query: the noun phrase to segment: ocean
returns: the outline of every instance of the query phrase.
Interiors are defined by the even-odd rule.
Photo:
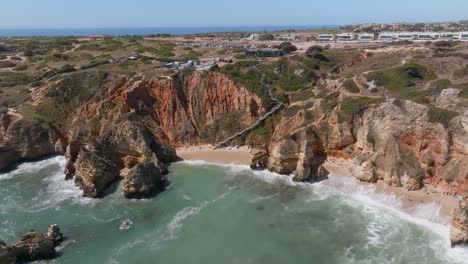
[[[101,35],[119,36],[128,35],[144,35],[161,34],[182,35],[200,33],[229,32],[267,32],[292,29],[296,30],[317,29],[332,29],[340,26],[326,25],[311,25],[309,26],[248,26],[226,27],[158,27],[136,28],[74,28],[38,29],[0,29],[0,37],[30,37],[39,36],[43,37],[48,36],[54,37],[61,36],[78,36]]]
[[[362,186],[352,178],[331,175],[330,180],[317,184],[295,183],[288,177],[262,171],[252,171],[247,166],[219,165],[202,162],[181,162],[171,165],[168,177],[171,183],[166,191],[151,199],[139,200],[128,200],[124,198],[119,184],[112,185],[104,198],[95,200],[83,197],[72,181],[64,181],[64,157],[59,156],[40,161],[25,163],[18,166],[16,170],[0,175],[0,239],[12,243],[21,235],[31,229],[45,232],[49,224],[55,223],[59,225],[67,239],[58,248],[59,255],[57,259],[39,263],[126,263],[169,263],[173,264],[200,263],[253,264],[298,263],[340,263],[413,263],[429,264],[436,263],[464,263],[468,257],[468,248],[449,248],[447,219],[439,219],[437,205],[422,205],[413,216],[399,211],[399,202],[397,197],[376,193],[372,186]]]

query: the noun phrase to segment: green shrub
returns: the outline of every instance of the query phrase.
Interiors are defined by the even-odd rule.
[[[21,73],[8,72],[4,72],[0,74],[0,87],[12,87],[18,85],[24,85],[29,83],[35,80],[37,78]]]
[[[312,91],[306,90],[302,91],[300,91],[294,94],[292,100],[293,102],[304,101],[309,99],[315,96],[315,95]]]
[[[0,61],[0,69],[3,68],[12,68],[16,66],[16,64],[10,61]]]
[[[218,50],[216,53],[219,55],[223,55],[227,53],[227,50],[225,49],[220,49],[222,50]]]
[[[186,54],[184,54],[181,58],[181,60],[188,61],[190,60],[195,61],[199,60],[200,58],[203,54],[201,52],[191,51]]]
[[[292,44],[293,43],[287,42],[283,42],[279,45],[279,49],[285,54],[289,54],[295,51],[297,51],[297,47]]]
[[[358,87],[353,79],[346,79],[343,83],[344,88],[350,92],[356,94],[360,92],[359,88]]]
[[[369,105],[379,103],[383,101],[383,99],[379,98],[359,97],[356,98],[346,97],[341,104],[341,112],[349,116],[353,116],[355,113],[361,109],[368,107]]]
[[[410,88],[412,88],[423,81],[427,81],[435,79],[436,77],[435,73],[422,65],[415,63],[411,62],[399,67],[376,71],[369,73],[366,77],[368,81],[374,81],[377,86],[383,86],[392,93],[395,97],[405,97],[406,93],[414,91]]]
[[[46,84],[42,81],[34,81],[32,82],[31,82],[30,86],[34,88],[34,87],[38,87],[43,85]]]
[[[269,33],[264,33],[266,34],[262,34],[259,36],[259,40],[264,41],[268,41],[266,40],[270,41],[275,39],[275,36]]]
[[[88,64],[86,64],[80,67],[82,69],[87,69],[96,67],[102,65],[108,64],[110,62],[107,60],[95,60],[97,61],[93,61]]]
[[[311,58],[312,58],[316,55],[322,52],[323,52],[323,48],[321,46],[315,45],[310,47],[306,50],[306,51],[305,55]]]
[[[297,105],[293,105],[286,109],[283,114],[284,117],[292,117],[296,115],[300,110],[303,110],[303,106]]]
[[[76,71],[76,69],[71,65],[67,64],[63,66],[57,70],[57,73],[61,74],[63,73],[67,73]]]
[[[445,126],[443,127],[448,127],[449,124],[451,120],[459,115],[459,113],[435,107],[430,107],[428,112],[429,122],[436,123],[440,123]]]
[[[23,71],[28,69],[28,66],[25,64],[20,65],[17,66],[12,70],[17,71]]]

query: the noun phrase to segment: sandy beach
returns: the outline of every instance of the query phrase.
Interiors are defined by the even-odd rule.
[[[176,149],[178,156],[185,160],[193,160],[191,161],[199,160],[214,163],[226,164],[245,165],[250,165],[250,156],[248,147],[244,146],[240,147],[231,147],[219,149],[215,150],[213,145],[202,145],[198,146],[181,147]]]
[[[435,193],[430,193],[423,189],[416,191],[409,191],[403,188],[398,187],[386,186],[383,181],[378,181],[375,186],[377,192],[392,195],[399,197],[402,203],[402,210],[408,212],[417,205],[421,205],[434,203],[441,206],[440,214],[448,216],[456,206],[458,202],[456,198]],[[232,147],[214,150],[214,146],[210,145],[201,145],[199,146],[193,146],[177,148],[177,154],[185,160],[198,160],[215,163],[223,164],[250,165],[250,156],[248,147]],[[336,159],[330,159],[323,165],[327,170],[336,175],[342,177],[352,177],[350,164],[344,160]],[[373,183],[360,182],[365,186],[374,185]]]
[[[362,185],[375,185],[377,192],[393,195],[395,195],[401,199],[402,203],[402,211],[409,211],[416,205],[435,203],[441,207],[440,215],[451,215],[452,210],[457,206],[458,200],[456,198],[437,193],[433,193],[423,189],[415,191],[410,191],[404,188],[399,187],[387,186],[381,179],[375,183],[371,183],[361,182]],[[336,159],[329,159],[323,166],[330,172],[338,176],[345,177],[352,177],[352,169],[346,160]]]

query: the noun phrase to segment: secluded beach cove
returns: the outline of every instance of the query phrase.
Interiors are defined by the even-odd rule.
[[[417,205],[426,204],[435,204],[440,206],[440,214],[444,216],[449,215],[456,205],[458,201],[456,198],[428,192],[423,190],[413,191],[409,191],[403,188],[386,186],[383,181],[379,181],[375,184],[371,184],[360,182],[356,180],[356,182],[363,186],[374,187],[375,192],[391,195],[395,195],[401,201],[402,210],[410,212],[411,208]],[[189,161],[203,161],[218,164],[245,165],[250,165],[250,153],[248,147],[244,146],[240,147],[232,147],[216,149],[211,145],[196,146],[182,147],[177,149],[178,155],[183,159]],[[324,165],[326,169],[338,177],[347,179],[351,175],[353,167],[345,160],[330,158]],[[342,191],[348,191],[344,189]]]
[[[63,181],[64,157],[58,156],[40,161],[20,164],[16,170],[0,175],[0,239],[11,242],[30,229],[44,231],[48,224],[57,223],[67,238],[59,249],[59,257],[52,261],[42,263],[288,263],[467,263],[468,249],[461,247],[451,248],[448,237],[448,211],[452,205],[449,198],[443,198],[421,192],[406,192],[401,189],[385,188],[381,185],[363,184],[346,174],[346,168],[337,161],[331,161],[326,165],[333,172],[326,181],[314,184],[292,182],[290,177],[263,171],[253,171],[248,167],[249,153],[247,148],[237,148],[214,150],[209,146],[178,149],[178,155],[186,160],[171,165],[168,177],[171,183],[167,190],[152,199],[130,200],[124,198],[120,184],[113,185],[102,199],[85,199],[71,181]]]

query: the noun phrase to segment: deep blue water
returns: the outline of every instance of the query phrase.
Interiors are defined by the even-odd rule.
[[[327,25],[307,25],[305,26],[243,26],[221,27],[158,27],[136,28],[65,28],[43,29],[0,29],[0,37],[20,37],[43,36],[77,36],[100,35],[110,35],[114,36],[129,35],[140,35],[163,34],[181,35],[199,33],[224,32],[253,32],[274,31],[292,29],[298,30],[330,28],[336,28],[339,26]]]

